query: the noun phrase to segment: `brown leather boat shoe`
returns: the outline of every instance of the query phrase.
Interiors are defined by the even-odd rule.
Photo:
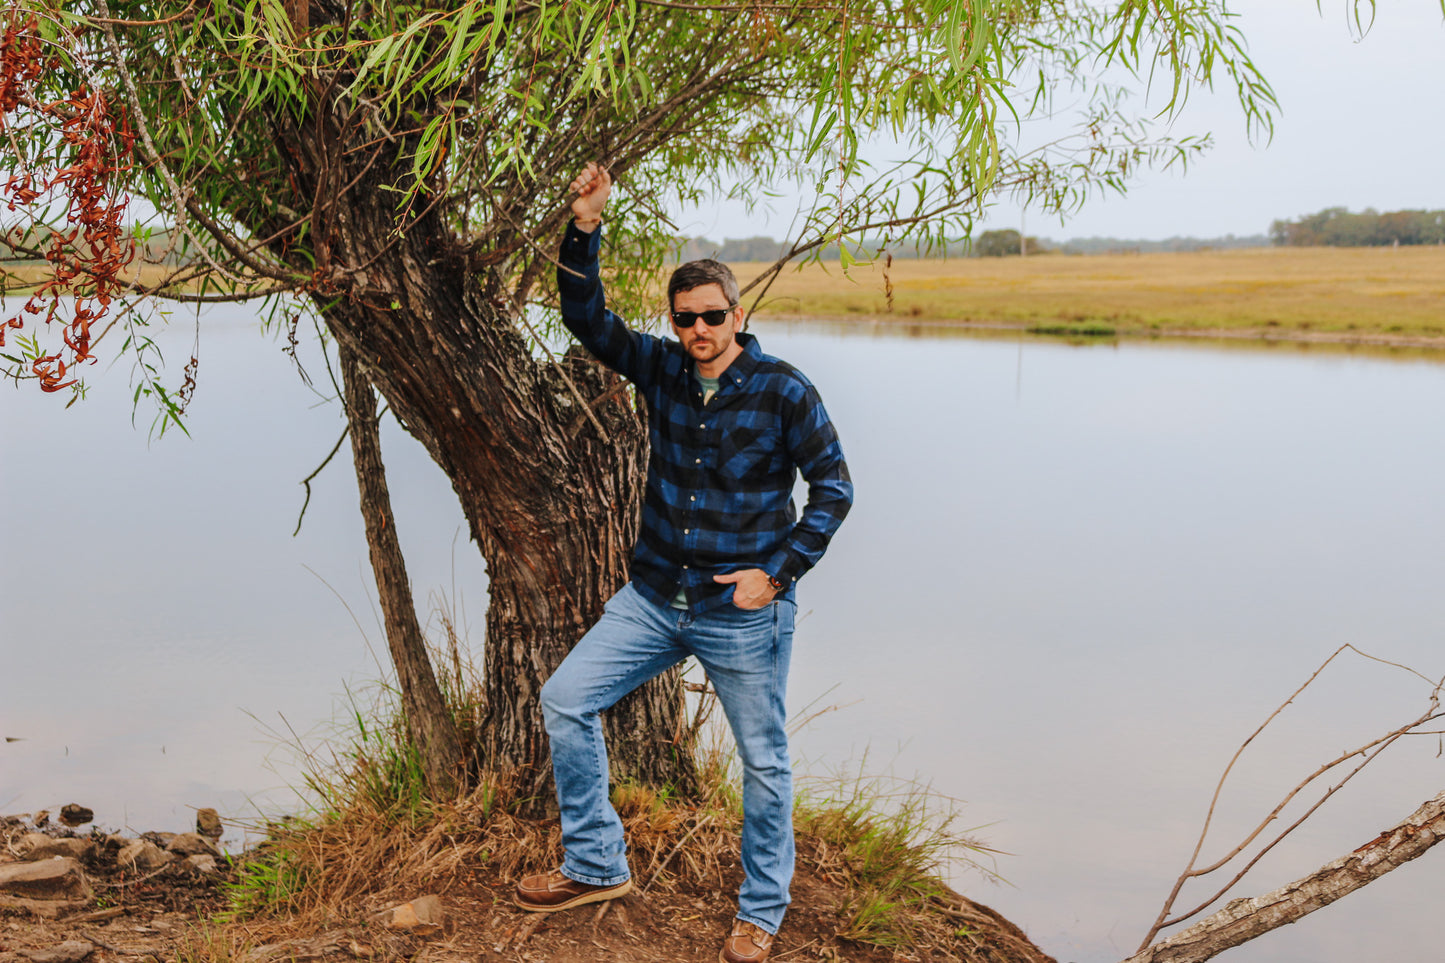
[[[735,920],[729,936],[725,942],[719,956],[720,963],[762,963],[769,955],[774,936],[752,923],[741,920]]]
[[[557,869],[548,873],[524,877],[515,888],[514,901],[522,909],[532,912],[555,912],[590,903],[610,900],[628,894],[633,888],[631,878],[613,886],[598,886],[572,880]]]

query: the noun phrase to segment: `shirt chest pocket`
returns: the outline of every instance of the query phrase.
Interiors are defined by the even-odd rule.
[[[719,472],[726,478],[742,481],[758,481],[781,472],[784,465],[784,451],[781,437],[776,430],[745,428],[738,428],[724,433],[720,446]]]

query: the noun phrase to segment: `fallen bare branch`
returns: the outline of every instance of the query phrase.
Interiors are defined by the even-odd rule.
[[[1414,860],[1445,837],[1445,792],[1441,792],[1403,821],[1347,855],[1331,861],[1312,874],[1263,895],[1234,900],[1217,913],[1129,958],[1123,963],[1198,963],[1279,927],[1294,922],[1377,879],[1406,862]]]
[[[1262,857],[1289,835],[1385,749],[1404,736],[1419,731],[1420,727],[1440,718],[1440,699],[1445,680],[1435,682],[1414,669],[1366,653],[1347,643],[1336,650],[1239,746],[1218,780],[1202,827],[1189,861],[1174,883],[1158,915],[1139,946],[1139,953],[1149,947],[1162,930],[1198,915],[1219,900],[1251,870]],[[1348,650],[1365,659],[1405,671],[1432,685],[1425,711],[1418,717],[1321,765],[1290,789],[1254,829],[1223,856],[1208,866],[1199,867],[1198,863],[1226,782],[1239,759],[1256,738],[1342,654]],[[1189,910],[1175,913],[1173,908],[1187,880],[1209,875],[1231,863],[1247,849],[1298,795],[1320,778],[1356,756],[1362,757],[1361,761],[1310,805],[1303,814],[1269,840],[1217,891]]]

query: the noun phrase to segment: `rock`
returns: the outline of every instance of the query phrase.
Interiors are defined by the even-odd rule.
[[[48,810],[41,810],[31,815],[32,825],[37,828],[41,828],[48,824],[50,816]]]
[[[57,857],[77,859],[89,858],[95,851],[94,841],[82,838],[55,838],[39,833],[26,833],[16,844],[16,849],[27,860],[32,861]]]
[[[41,861],[0,865],[0,891],[17,896],[43,900],[88,899],[92,896],[92,891],[78,862],[73,859],[58,857]]]
[[[128,842],[119,852],[116,857],[117,864],[122,869],[137,872],[147,872],[161,867],[172,859],[171,855],[147,839],[139,839]]]
[[[150,842],[162,849],[165,849],[176,838],[177,834],[166,832],[157,832],[153,831],[141,833],[139,838]]]
[[[54,947],[36,950],[21,950],[19,954],[35,963],[79,963],[91,954],[96,947],[88,941],[78,940],[76,941],[66,941]]]
[[[199,854],[186,857],[184,861],[185,865],[192,870],[203,875],[214,875],[218,873],[219,869],[215,858],[206,854]]]
[[[72,803],[63,806],[60,811],[60,820],[66,825],[72,827],[79,826],[91,822],[95,817],[92,809]]]
[[[216,810],[212,808],[202,808],[197,810],[196,819],[196,829],[199,834],[213,839],[219,839],[223,833],[223,825]]]
[[[432,932],[440,928],[443,918],[441,902],[437,895],[425,895],[406,903],[391,907],[377,914],[378,919],[388,928],[405,932],[422,934]]]
[[[188,833],[175,836],[166,847],[167,851],[183,857],[202,855],[218,858],[222,855],[215,845],[207,838],[197,833]]]

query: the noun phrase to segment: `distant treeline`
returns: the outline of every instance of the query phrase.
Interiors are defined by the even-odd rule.
[[[1272,223],[1270,233],[1274,244],[1280,246],[1335,246],[1348,247],[1445,244],[1445,211],[1407,210],[1381,213],[1369,208],[1356,215],[1341,207],[1334,207],[1293,220],[1277,220]]]
[[[1163,240],[1145,240],[1092,237],[1059,242],[1030,236],[1024,241],[1028,255],[1043,254],[1081,255],[1211,250],[1269,246],[1271,242],[1267,235],[1236,236],[1232,234],[1217,238],[1174,237]],[[1015,229],[984,231],[973,239],[963,239],[930,246],[922,242],[894,243],[885,248],[895,259],[1015,256],[1020,254],[1020,234]],[[682,239],[679,243],[679,260],[713,258],[727,262],[771,262],[782,256],[789,246],[763,235],[740,239],[726,239],[720,243],[703,238]],[[871,255],[885,249],[883,241],[865,240],[860,247]],[[823,249],[824,259],[837,258],[837,245],[830,245]]]
[[[1183,252],[1264,247],[1269,246],[1270,238],[1262,234],[1242,236],[1227,234],[1221,237],[1201,238],[1176,236],[1161,240],[1125,239],[1102,237],[1091,237],[1074,239],[1058,244],[1058,250],[1066,254],[1106,254],[1129,253]]]

